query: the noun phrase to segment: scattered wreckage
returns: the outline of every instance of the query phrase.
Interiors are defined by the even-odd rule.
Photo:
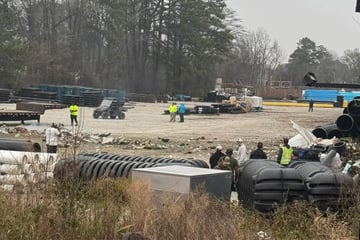
[[[239,200],[246,204],[262,212],[271,212],[279,205],[296,200],[306,200],[318,206],[321,210],[330,209],[335,210],[341,206],[338,200],[342,197],[345,188],[350,188],[357,182],[360,165],[359,143],[336,138],[326,139],[317,138],[313,133],[293,122],[293,126],[299,133],[290,139],[289,143],[298,153],[299,158],[287,167],[282,166],[271,160],[247,160],[243,168],[238,187]],[[202,160],[186,159],[160,158],[145,156],[138,156],[120,155],[96,152],[98,153],[82,153],[77,156],[76,168],[65,159],[58,160],[54,166],[58,171],[56,176],[74,176],[74,172],[65,173],[71,169],[76,170],[75,175],[81,180],[91,180],[102,176],[121,177],[128,177],[132,169],[143,167],[155,167],[163,164],[184,165],[208,168]],[[159,138],[160,143],[156,144],[149,141],[141,142],[131,141],[123,137],[112,137],[110,133],[97,134],[73,133],[60,125],[62,135],[59,142],[64,146],[75,146],[80,142],[90,142],[98,144],[111,144],[115,145],[128,144],[135,148],[165,149],[171,146],[170,139],[166,138]],[[7,128],[1,127],[2,131]]]

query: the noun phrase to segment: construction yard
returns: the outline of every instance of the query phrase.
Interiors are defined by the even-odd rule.
[[[263,111],[238,114],[227,114],[211,115],[195,114],[185,115],[185,123],[169,122],[169,115],[164,114],[170,103],[136,103],[132,104],[133,108],[127,110],[125,119],[94,119],[92,115],[95,108],[87,107],[80,107],[79,122],[79,127],[71,127],[69,113],[67,108],[46,110],[41,117],[39,125],[36,121],[27,121],[22,127],[30,131],[37,130],[31,134],[26,132],[15,134],[2,133],[3,137],[14,137],[29,138],[35,141],[41,141],[41,135],[35,132],[42,133],[51,123],[64,124],[63,130],[73,133],[78,132],[82,139],[78,152],[91,152],[100,151],[112,153],[120,153],[129,155],[156,156],[179,158],[193,158],[207,161],[215,146],[220,144],[225,148],[236,148],[235,138],[243,138],[249,152],[254,149],[258,141],[262,141],[266,152],[270,158],[274,158],[278,147],[284,136],[292,137],[298,133],[292,126],[291,120],[310,131],[319,125],[333,122],[342,114],[343,108],[315,108],[313,112],[309,113],[307,107],[271,106],[265,106]],[[7,110],[16,109],[14,104],[1,104],[0,108]],[[4,122],[11,129],[21,123],[15,122]],[[187,102],[186,106],[190,108],[203,103]],[[60,147],[59,152],[61,156],[65,149]],[[42,142],[43,150],[46,146]]]

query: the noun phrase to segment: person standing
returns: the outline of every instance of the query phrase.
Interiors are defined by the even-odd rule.
[[[233,149],[230,148],[226,150],[226,155],[220,158],[218,164],[215,168],[216,169],[227,170],[231,170],[232,172],[231,191],[236,191],[236,188],[239,176],[239,166],[237,160],[232,156],[233,154]]]
[[[288,145],[289,139],[287,138],[283,138],[283,146],[279,149],[277,157],[277,162],[282,165],[285,166],[289,165],[290,161],[291,163],[292,153],[292,149],[289,144]]]
[[[237,152],[237,157],[238,165],[241,166],[241,164],[245,162],[247,159],[246,150],[246,146],[244,144],[242,139],[240,137],[238,140],[237,138],[237,143],[238,147]]]
[[[251,152],[251,153],[249,158],[252,159],[267,159],[267,155],[266,154],[263,150],[263,144],[262,142],[258,142],[257,147],[257,149]]]
[[[216,167],[218,163],[220,158],[226,155],[222,152],[222,148],[223,149],[221,145],[218,145],[216,148],[216,150],[211,156],[209,160],[211,170],[212,169]]]
[[[176,121],[176,117],[177,109],[176,103],[172,103],[169,107],[170,118],[170,122],[174,122]]]
[[[75,126],[79,125],[78,124],[77,118],[78,112],[78,106],[74,103],[72,103],[69,108],[70,112],[71,125],[73,126],[73,125],[75,121]]]
[[[186,110],[185,104],[184,103],[180,103],[178,110],[179,116],[180,118],[180,122],[184,122],[184,117]]]
[[[308,111],[311,112],[313,112],[313,106],[314,104],[313,99],[310,99],[309,103],[309,107]]]
[[[58,138],[60,135],[60,133],[57,127],[53,122],[52,125],[48,128],[46,129],[45,133],[45,137],[47,149],[47,153],[57,153]]]

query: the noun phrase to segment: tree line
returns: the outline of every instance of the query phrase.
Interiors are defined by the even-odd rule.
[[[124,89],[129,92],[165,94],[184,93],[199,96],[214,88],[215,79],[220,76],[226,82],[232,82],[240,85],[267,86],[273,81],[284,80],[289,81],[296,86],[302,86],[302,77],[309,71],[316,72],[321,82],[344,82],[359,83],[360,69],[360,53],[358,49],[348,50],[339,58],[330,53],[324,46],[318,46],[310,39],[305,37],[299,40],[297,47],[284,65],[284,55],[277,41],[272,40],[265,30],[248,31],[233,11],[227,7],[225,0],[26,0],[0,0],[0,87],[13,89],[42,83],[79,85],[95,87]]]

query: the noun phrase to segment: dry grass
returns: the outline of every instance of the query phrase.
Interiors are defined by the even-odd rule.
[[[352,224],[351,219],[358,219],[358,206],[354,205],[342,218],[330,212],[325,216],[315,208],[304,202],[296,202],[291,205],[280,208],[272,217],[266,217],[230,203],[214,199],[205,194],[200,190],[187,196],[181,196],[169,193],[165,194],[153,193],[144,182],[135,182],[131,183],[126,180],[102,179],[88,184],[76,182],[49,183],[45,190],[32,192],[32,196],[21,197],[5,192],[0,192],[0,239],[28,240],[43,239],[121,239],[123,234],[127,232],[139,232],[148,238],[156,240],[172,239],[261,239],[256,235],[260,231],[265,231],[273,239],[354,239],[358,221]]]

